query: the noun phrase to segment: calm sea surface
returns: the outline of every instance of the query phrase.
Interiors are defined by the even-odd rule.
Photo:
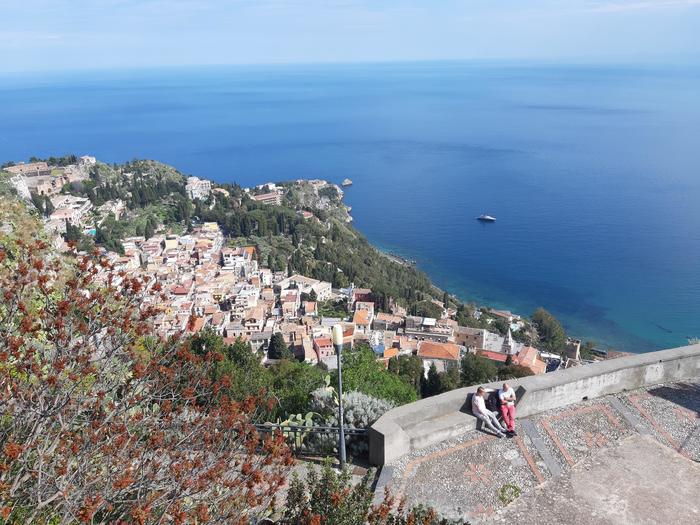
[[[463,298],[528,314],[541,305],[558,315],[571,333],[623,350],[642,351],[684,344],[688,336],[700,336],[700,69],[439,63],[349,66],[242,67],[124,72],[7,76],[0,77],[0,161],[70,153],[94,155],[110,163],[145,157],[161,160],[191,174],[244,185],[296,178],[324,178],[339,182],[349,176],[355,183],[346,193],[357,227],[376,245],[414,259],[440,285]],[[483,212],[497,216],[497,223],[484,225],[474,219]]]

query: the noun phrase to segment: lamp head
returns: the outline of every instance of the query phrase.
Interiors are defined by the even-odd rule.
[[[332,329],[332,342],[334,346],[343,346],[343,328],[341,324],[335,324]]]

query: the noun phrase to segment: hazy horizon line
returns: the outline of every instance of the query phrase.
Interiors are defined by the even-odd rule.
[[[700,66],[700,56],[690,55],[676,55],[650,58],[614,57],[609,58],[598,57],[541,57],[537,58],[527,57],[452,58],[378,59],[323,61],[298,61],[278,62],[272,61],[250,62],[162,64],[129,66],[125,65],[99,66],[91,66],[72,68],[57,68],[0,70],[0,76],[13,76],[70,73],[139,72],[154,70],[206,69],[244,67],[257,68],[274,67],[343,66],[421,64],[449,63],[482,65],[491,64],[516,65],[536,65],[634,67],[683,66]]]

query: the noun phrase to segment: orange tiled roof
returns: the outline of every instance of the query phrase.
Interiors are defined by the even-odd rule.
[[[316,338],[313,342],[319,347],[323,347],[332,346],[332,341],[330,338],[326,337],[321,337],[320,338]]]
[[[534,348],[529,346],[525,346],[514,358],[514,362],[521,365],[526,366],[533,364],[537,360],[538,354],[537,350]]]
[[[477,354],[488,359],[495,361],[501,362],[505,362],[507,358],[507,354],[499,352],[490,351],[484,350],[477,350]]]
[[[399,325],[402,321],[402,317],[390,314],[388,313],[380,312],[378,313],[377,313],[375,317],[377,320],[395,323],[399,323]]]
[[[542,360],[539,357],[537,349],[528,346],[523,348],[513,359],[514,363],[530,369],[534,374],[543,374],[546,370],[546,363]]]
[[[189,324],[187,332],[196,333],[200,331],[203,327],[205,323],[205,319],[204,319],[200,317],[195,317]]]
[[[418,346],[418,356],[424,358],[428,358],[448,360],[460,360],[460,351],[459,346],[451,343],[440,343],[429,341],[421,341]]]
[[[385,347],[383,355],[384,358],[389,358],[394,357],[398,355],[398,349],[393,347]]]
[[[369,317],[369,310],[359,310],[355,312],[353,318],[353,322],[357,325],[364,325],[366,326],[370,324]]]
[[[399,336],[399,344],[401,349],[404,350],[415,350],[417,347],[417,341],[404,336]]]

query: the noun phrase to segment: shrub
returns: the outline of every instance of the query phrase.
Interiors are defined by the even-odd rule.
[[[505,484],[500,488],[498,492],[498,496],[501,502],[505,505],[509,504],[519,497],[521,493],[521,489],[517,486],[513,484]]]
[[[292,478],[287,495],[285,511],[280,523],[286,525],[336,524],[355,525],[447,525],[448,521],[440,519],[434,509],[418,506],[405,511],[404,501],[396,502],[387,489],[383,502],[376,506],[372,506],[373,495],[371,485],[374,474],[373,470],[368,471],[359,483],[352,485],[350,472],[346,469],[339,473],[335,472],[327,461],[320,471],[313,467],[309,470],[305,482],[295,473]]]
[[[535,374],[528,368],[521,365],[513,364],[501,367],[498,371],[498,380],[506,380],[513,379],[530,376]]]
[[[497,368],[495,364],[486,358],[472,353],[468,353],[462,358],[461,365],[461,377],[463,386],[469,386],[483,383],[487,383],[496,379],[498,374]]]
[[[226,374],[213,381],[212,366],[224,357],[218,351],[208,350],[204,356],[193,350],[188,340],[172,339],[166,342],[148,336],[152,311],[141,307],[144,294],[159,295],[157,284],[147,292],[141,280],[113,270],[105,260],[84,256],[67,265],[50,253],[42,242],[24,243],[0,238],[0,377],[0,449],[3,463],[0,472],[0,495],[5,523],[124,523],[201,522],[212,520],[229,523],[261,515],[274,505],[275,494],[283,484],[292,458],[281,434],[261,439],[252,423],[260,402],[254,395],[236,403],[224,393],[231,380]]]
[[[394,406],[391,402],[371,397],[363,393],[354,391],[343,395],[344,423],[347,428],[369,428],[382,415]],[[310,410],[321,415],[325,426],[338,426],[338,403],[337,392],[331,387],[316,389],[311,396]],[[346,450],[352,456],[368,454],[368,444],[365,438],[353,436],[348,436],[346,440]],[[314,442],[323,447],[329,449],[337,450],[337,436],[317,434]]]
[[[409,383],[400,377],[386,370],[383,364],[377,361],[377,356],[367,344],[356,344],[354,351],[344,351],[342,359],[344,388],[348,391],[358,391],[373,397],[383,399],[398,405],[409,403],[418,400],[417,392]],[[331,384],[337,384],[337,371],[333,371]]]

